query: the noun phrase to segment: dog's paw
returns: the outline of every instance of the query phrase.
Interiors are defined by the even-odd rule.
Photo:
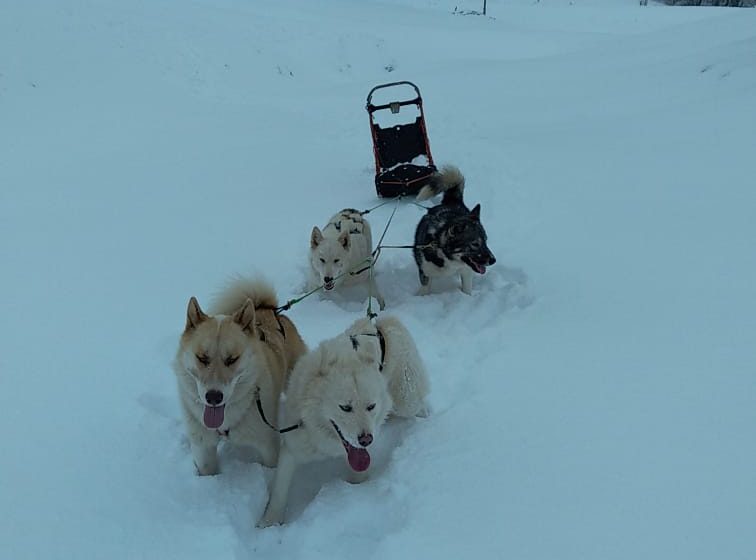
[[[415,413],[415,416],[419,418],[425,418],[429,417],[430,413],[430,411],[427,405],[423,405],[418,412]]]
[[[218,459],[214,448],[201,449],[197,447],[194,459],[194,464],[198,474],[201,476],[207,476],[216,475],[220,472]]]
[[[347,473],[345,478],[348,483],[353,484],[360,484],[366,481],[369,477],[369,471],[367,470],[359,472],[349,469]]]
[[[256,524],[256,527],[261,529],[277,525],[283,525],[283,515],[275,515],[271,512],[266,511],[264,515],[260,518]]]
[[[197,473],[201,476],[207,476],[219,474],[219,464],[217,455],[216,444],[205,444],[200,442],[190,444],[194,463]]]
[[[201,476],[213,476],[219,474],[220,470],[217,464],[213,465],[206,465],[202,467],[202,468],[195,463],[195,467],[198,475]]]

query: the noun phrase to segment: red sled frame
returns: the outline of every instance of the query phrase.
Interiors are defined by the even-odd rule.
[[[400,81],[376,86],[368,93],[366,108],[369,115],[376,169],[375,184],[378,196],[390,198],[405,195],[416,195],[437,169],[433,162],[428,139],[422,100],[419,89],[414,83],[407,81]],[[419,114],[414,121],[383,128],[376,123],[375,112],[389,110],[394,114],[398,114],[402,106],[416,105]],[[378,90],[396,86],[409,86],[415,90],[416,97],[412,99],[397,101],[376,105],[372,103],[373,94]],[[412,163],[420,156],[424,156],[428,163],[422,164]]]

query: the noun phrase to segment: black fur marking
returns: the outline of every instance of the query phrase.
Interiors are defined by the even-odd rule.
[[[445,263],[444,258],[438,254],[437,250],[430,248],[426,248],[421,250],[421,254],[425,260],[434,264],[439,267],[443,267]]]

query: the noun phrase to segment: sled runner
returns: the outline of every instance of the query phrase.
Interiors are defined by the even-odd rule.
[[[381,197],[395,197],[406,194],[415,195],[436,170],[430,150],[424,116],[422,100],[419,89],[413,82],[401,81],[379,85],[371,89],[367,97],[366,109],[369,115],[376,168],[375,182],[377,194]],[[374,104],[373,97],[378,90],[390,88],[407,89],[404,85],[414,89],[416,96],[411,99]],[[401,107],[415,106],[415,110],[404,111],[417,113],[403,118],[398,117]],[[388,121],[382,125],[377,122],[377,116],[382,121]]]

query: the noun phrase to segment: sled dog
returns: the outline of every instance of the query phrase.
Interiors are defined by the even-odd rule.
[[[290,484],[297,467],[325,457],[344,457],[350,469],[349,479],[354,482],[366,480],[371,461],[369,447],[380,435],[381,426],[389,414],[400,416],[426,416],[428,412],[425,399],[430,387],[426,372],[411,335],[397,318],[378,318],[374,325],[369,319],[360,319],[342,334],[323,343],[300,359],[291,374],[287,390],[284,411],[286,425],[299,425],[296,429],[281,436],[281,449],[268,504],[258,526],[267,526],[283,522]]]
[[[293,323],[287,317],[274,313],[277,303],[273,288],[263,281],[238,279],[219,295],[210,315],[204,312],[194,297],[189,300],[185,330],[181,336],[174,366],[186,429],[195,465],[200,475],[218,474],[217,445],[222,437],[235,444],[253,446],[259,451],[263,465],[272,466],[276,464],[278,453],[278,434],[263,423],[257,410],[255,399],[259,398],[264,409],[272,418],[276,417],[280,394],[285,384],[287,374],[299,357],[306,352],[306,347]]]
[[[430,294],[432,278],[459,274],[461,278],[461,288],[464,293],[471,294],[473,273],[484,274],[487,266],[492,265],[497,261],[487,245],[487,236],[480,219],[480,204],[469,210],[462,199],[465,183],[464,177],[456,167],[447,166],[433,176],[430,183],[422,188],[417,196],[417,200],[425,200],[443,192],[441,204],[430,208],[417,225],[413,253],[418,269],[421,286],[420,295]]]
[[[381,309],[385,308],[385,302],[367,268],[372,251],[372,236],[369,223],[358,210],[347,208],[332,216],[327,224],[322,230],[316,226],[312,229],[310,241],[310,266],[308,282],[308,289],[312,290],[322,285],[324,290],[328,292],[340,286],[355,285],[361,283],[370,283],[370,288],[378,301]]]

